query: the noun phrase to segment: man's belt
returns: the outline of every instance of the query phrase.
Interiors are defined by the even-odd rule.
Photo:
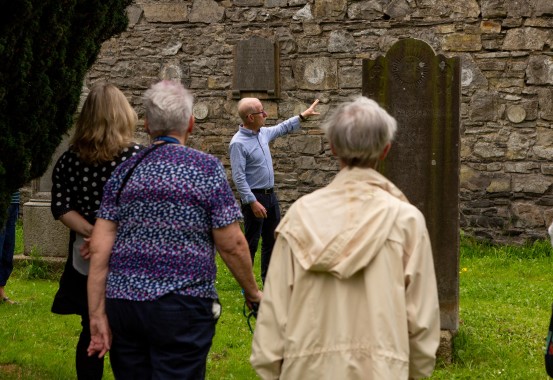
[[[272,194],[274,192],[274,188],[269,188],[267,189],[251,189],[252,193],[270,194]]]

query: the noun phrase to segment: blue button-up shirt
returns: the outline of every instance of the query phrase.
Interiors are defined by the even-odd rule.
[[[269,143],[276,138],[284,135],[300,128],[300,121],[299,116],[295,116],[273,127],[263,127],[256,133],[240,125],[239,130],[233,137],[230,143],[229,149],[232,173],[233,180],[241,199],[244,204],[248,204],[257,200],[250,189],[265,189],[274,187],[274,173],[271,154],[269,147]]]

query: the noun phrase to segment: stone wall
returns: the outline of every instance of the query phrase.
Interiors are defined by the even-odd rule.
[[[119,37],[105,42],[97,62],[89,73],[86,85],[99,80],[108,80],[123,89],[142,118],[141,94],[151,84],[161,78],[181,80],[195,95],[196,129],[189,145],[217,155],[228,169],[228,144],[239,123],[232,93],[234,63],[233,50],[238,41],[257,35],[278,43],[280,50],[280,99],[263,101],[269,114],[268,125],[281,121],[303,110],[316,98],[322,99],[319,108],[322,116],[306,122],[299,133],[277,140],[273,146],[277,185],[284,210],[300,196],[328,183],[338,168],[318,127],[328,110],[340,102],[361,93],[362,59],[384,55],[390,46],[400,38],[411,37],[424,40],[439,54],[462,57],[461,149],[461,226],[466,233],[503,243],[544,238],[546,226],[553,220],[553,67],[553,2],[548,0],[376,0],[362,1],[340,0],[213,0],[166,1],[137,0],[128,9],[130,22],[128,30]],[[137,137],[146,142],[144,131],[139,130]]]

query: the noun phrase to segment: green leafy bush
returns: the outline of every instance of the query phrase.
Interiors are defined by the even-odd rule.
[[[0,210],[6,210],[11,193],[44,173],[50,162],[51,157],[66,131],[71,127],[73,116],[77,108],[84,78],[89,67],[94,63],[103,41],[125,30],[128,20],[124,9],[132,0],[19,0],[2,2],[0,16],[0,130]],[[5,219],[4,212],[0,212],[0,225]]]

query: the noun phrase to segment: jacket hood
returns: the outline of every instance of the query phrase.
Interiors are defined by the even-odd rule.
[[[339,278],[348,278],[367,266],[380,251],[387,239],[396,219],[402,202],[408,202],[402,192],[386,178],[373,169],[343,168],[328,186],[301,198],[294,203],[275,232],[286,239],[299,263],[305,270],[329,273]]]

